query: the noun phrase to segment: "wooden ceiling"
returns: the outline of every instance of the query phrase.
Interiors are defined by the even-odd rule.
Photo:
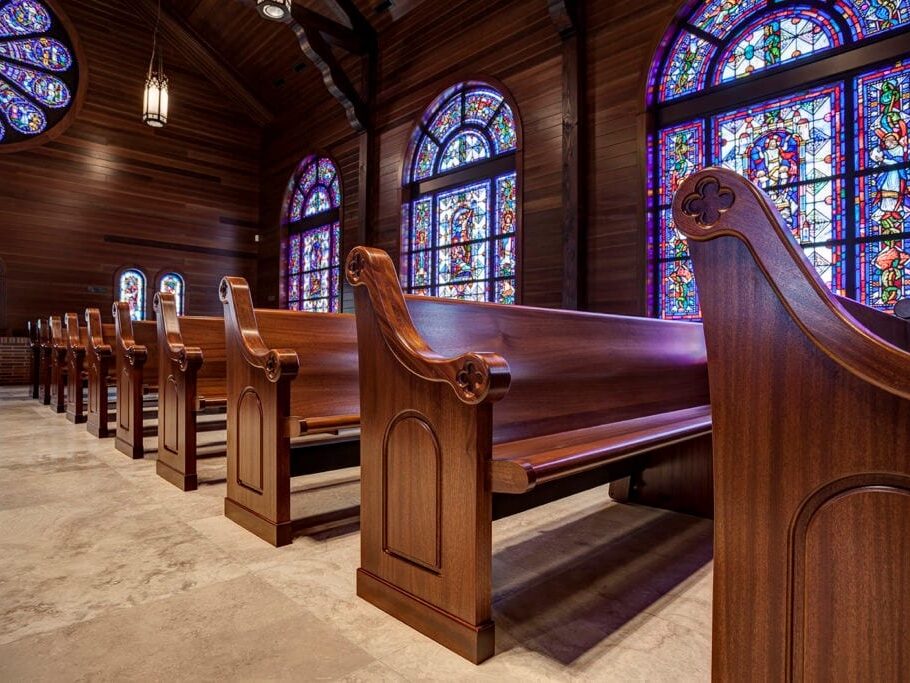
[[[255,0],[162,0],[162,11],[193,40],[199,43],[213,57],[209,66],[200,65],[203,72],[211,71],[213,63],[220,63],[221,68],[261,104],[263,109],[277,115],[293,101],[308,96],[324,96],[313,88],[323,88],[320,74],[304,55],[294,34],[287,25],[262,20],[255,9]],[[393,0],[391,8],[376,10],[383,0],[350,0],[377,32],[381,32],[426,0]],[[297,4],[339,23],[350,27],[350,22],[336,0],[293,0]],[[141,21],[151,22],[149,12],[140,12]],[[165,45],[175,41],[165,33]],[[177,45],[171,45],[171,49],[182,49]]]

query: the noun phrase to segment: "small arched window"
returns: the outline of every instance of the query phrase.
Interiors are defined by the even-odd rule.
[[[519,188],[517,157],[519,153],[519,128],[515,113],[502,93],[484,82],[465,82],[448,89],[428,108],[413,134],[405,168],[402,221],[401,276],[403,286],[412,293],[469,300],[515,303],[517,299]]]
[[[290,182],[286,219],[288,235],[286,246],[286,299],[288,309],[315,312],[337,312],[341,309],[340,296],[341,289],[340,270],[341,237],[340,220],[341,193],[340,180],[335,164],[328,157],[310,156],[301,163]]]
[[[665,39],[666,52],[654,58],[649,102],[658,128],[651,141],[650,184],[655,313],[666,318],[697,319],[701,315],[687,243],[673,225],[670,207],[676,189],[686,176],[710,164],[729,168],[749,178],[767,192],[824,282],[835,292],[888,312],[910,289],[910,50],[910,0],[777,0],[705,0],[680,17]],[[735,305],[735,282],[731,282],[731,305]]]
[[[121,271],[118,277],[118,301],[126,302],[130,308],[130,315],[133,320],[144,320],[146,316],[146,277],[141,270],[134,268],[128,268]]]
[[[159,277],[158,290],[160,292],[173,294],[175,299],[177,314],[181,316],[185,314],[185,282],[183,277],[179,274],[175,272],[168,272],[163,274]]]

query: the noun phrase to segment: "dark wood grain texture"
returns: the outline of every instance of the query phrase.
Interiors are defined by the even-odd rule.
[[[52,365],[52,337],[49,318],[42,318],[38,320],[38,335],[41,348],[40,367],[40,395],[39,399],[43,405],[50,405],[51,399],[51,389],[53,372]]]
[[[713,673],[714,680],[903,680],[910,664],[908,601],[910,594],[910,357],[904,322],[831,295],[767,196],[740,176],[723,169],[707,169],[686,179],[672,205],[676,224],[689,240],[703,310],[714,420],[715,522]]]
[[[49,321],[49,336],[51,377],[50,378],[50,399],[48,404],[55,413],[64,413],[66,409],[65,401],[67,380],[67,342],[61,316],[50,316]]]
[[[103,323],[100,310],[91,308],[85,311],[85,319],[87,331],[87,341],[86,366],[88,383],[87,430],[101,439],[114,435],[115,431],[111,429],[110,422],[113,417],[110,412],[109,387],[116,386],[117,373],[114,351],[116,344],[116,329],[114,323]]]
[[[144,457],[145,411],[146,396],[157,391],[159,361],[157,327],[155,321],[133,321],[130,316],[129,305],[123,302],[115,302],[112,307],[116,337],[114,352],[116,360],[116,448],[134,459]]]
[[[242,278],[225,277],[221,289],[227,350],[228,436],[226,516],[276,546],[290,544],[294,530],[306,524],[306,520],[292,520],[290,505],[290,479],[292,471],[292,439],[304,447],[293,456],[316,461],[326,455],[319,449],[327,444],[324,436],[317,438],[308,448],[298,437],[336,435],[341,430],[359,426],[359,392],[356,329],[352,315],[254,309],[248,285]]]
[[[223,319],[214,317],[178,316],[174,294],[156,293],[154,300],[157,324],[159,363],[158,368],[158,446],[156,468],[157,474],[185,491],[194,490],[198,487],[197,461],[198,416],[203,410],[223,408],[227,403],[225,334]]]
[[[30,383],[28,396],[33,399],[39,399],[40,394],[41,372],[41,362],[42,352],[38,320],[27,320],[29,343],[29,377]]]
[[[66,393],[66,419],[76,424],[86,423],[85,402],[85,389],[87,377],[86,364],[87,338],[87,330],[84,325],[80,325],[78,313],[67,313],[64,318],[64,333],[66,341],[67,384]]]
[[[612,479],[632,478],[641,485],[624,487],[623,499],[641,503],[640,490],[667,508],[710,516],[710,416],[704,343],[700,325],[643,319],[403,296],[391,259],[382,251],[357,246],[347,259],[346,276],[355,289],[361,385],[362,563],[358,573],[358,594],[472,661],[479,663],[493,654],[494,632],[491,617],[491,501],[493,492],[520,493],[597,467],[612,468]],[[674,450],[682,442],[698,443],[696,454],[686,453],[689,464],[654,480],[649,475],[650,458],[667,446]],[[701,501],[685,494],[692,488],[702,495]]]

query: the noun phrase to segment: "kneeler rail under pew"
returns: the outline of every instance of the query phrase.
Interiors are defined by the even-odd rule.
[[[494,625],[491,619],[492,494],[543,494],[549,482],[596,474],[610,482],[613,498],[705,516],[711,516],[711,424],[704,343],[700,324],[403,296],[391,259],[382,251],[357,246],[348,257],[345,275],[355,287],[360,368],[362,431],[361,567],[358,571],[357,594],[474,662],[481,662],[494,654]]]
[[[323,529],[356,520],[360,509],[354,505],[335,510],[310,510],[295,519],[291,514],[291,476],[355,466],[359,463],[359,388],[355,317],[349,314],[315,313],[254,308],[249,288],[243,277],[225,277],[219,290],[224,307],[224,332],[227,346],[228,434],[227,487],[224,515],[277,547],[290,543],[295,531]]]
[[[110,410],[109,387],[116,385],[116,359],[114,355],[114,348],[116,344],[116,329],[114,323],[102,323],[100,311],[91,307],[84,312],[87,330],[86,367],[88,382],[87,431],[100,438],[105,438],[114,434],[110,427]]]
[[[198,485],[197,459],[199,455],[198,432],[202,430],[221,430],[225,428],[224,419],[203,423],[198,419],[203,412],[222,411],[227,404],[226,387],[226,364],[224,320],[216,317],[178,316],[175,296],[170,293],[156,293],[154,300],[154,308],[156,312],[159,356],[158,375],[158,446],[156,468],[158,475],[185,491],[196,490]],[[224,447],[216,445],[216,451],[206,454],[211,456],[224,454]]]
[[[85,390],[87,379],[87,373],[85,365],[86,353],[88,341],[87,328],[79,323],[79,316],[75,313],[65,313],[64,333],[66,340],[66,357],[67,377],[66,400],[66,417],[68,421],[78,424],[86,423],[85,404]]]
[[[715,518],[712,673],[715,680],[848,680],[905,681],[910,667],[910,462],[910,323],[830,293],[766,194],[728,169],[709,168],[687,178],[673,201],[674,222],[688,239],[703,313],[714,421]]]
[[[147,428],[145,424],[145,414],[146,396],[157,394],[159,358],[156,323],[152,321],[135,321],[131,318],[129,305],[124,302],[115,302],[112,307],[116,334],[114,351],[116,360],[116,433],[115,445],[118,450],[135,459],[144,457],[144,436],[157,434],[157,429]]]

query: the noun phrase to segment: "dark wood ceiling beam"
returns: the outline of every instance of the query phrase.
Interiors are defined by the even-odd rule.
[[[365,102],[353,85],[333,53],[329,44],[318,30],[313,27],[299,24],[296,20],[290,19],[288,23],[294,31],[305,55],[320,71],[327,89],[343,106],[349,122],[356,131],[361,132],[368,128],[368,109]]]
[[[204,75],[236,101],[256,124],[265,125],[274,120],[274,115],[244,83],[232,67],[219,55],[183,20],[175,16],[162,7],[160,21],[160,31],[163,38],[175,48]],[[159,6],[155,0],[136,0],[133,4],[140,16],[154,26]]]
[[[375,44],[376,36],[375,30],[371,24],[360,11],[353,0],[324,0],[347,17],[356,33],[369,44]]]
[[[318,30],[329,44],[345,50],[353,54],[366,54],[372,49],[372,42],[360,33],[321,14],[295,3],[292,7],[292,15],[295,21],[302,26]]]

